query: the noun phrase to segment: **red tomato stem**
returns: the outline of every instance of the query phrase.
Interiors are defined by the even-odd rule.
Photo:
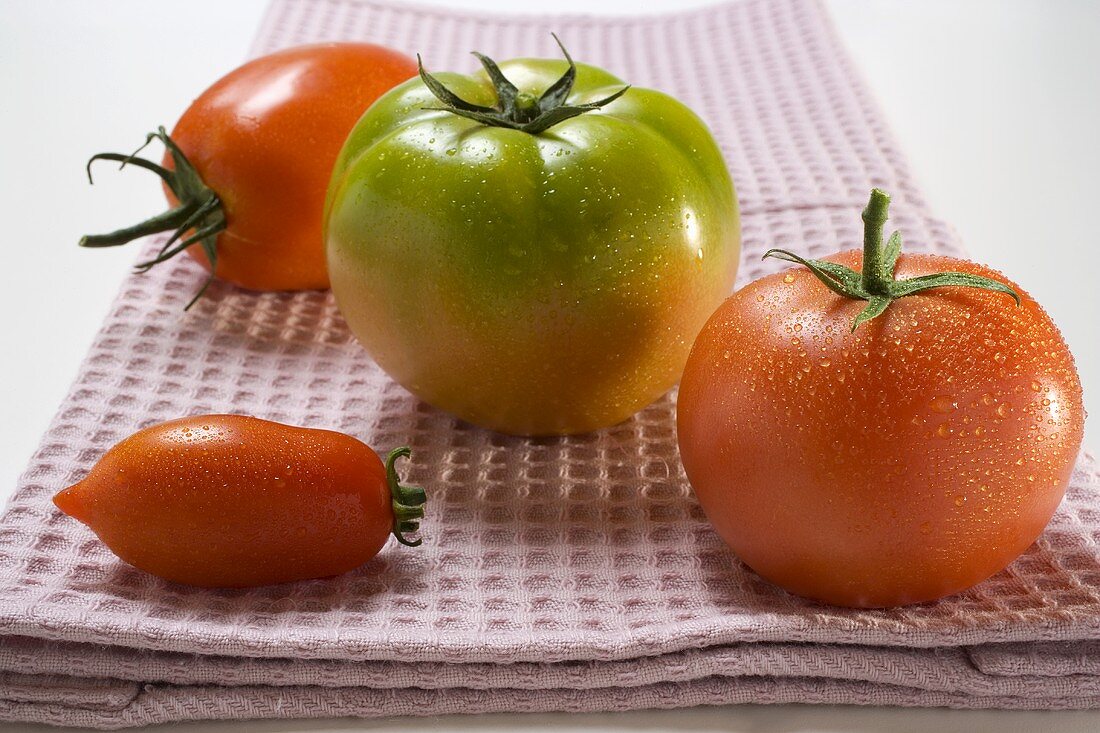
[[[882,245],[882,231],[887,220],[890,196],[878,188],[873,188],[868,202],[861,215],[864,225],[864,234],[862,280],[863,290],[873,295],[889,297],[890,285],[894,278],[893,273],[894,262],[890,262],[887,268]]]
[[[91,164],[97,160],[110,160],[120,162],[121,166],[134,165],[152,172],[159,176],[179,202],[176,207],[137,224],[104,234],[83,236],[79,242],[81,247],[102,247],[122,245],[139,238],[160,232],[173,231],[172,236],[164,243],[156,256],[135,266],[140,273],[181,253],[193,245],[199,244],[210,265],[211,275],[183,310],[188,310],[201,296],[212,282],[217,263],[216,239],[218,234],[227,227],[226,214],[218,194],[207,186],[183,152],[168,135],[163,127],[158,127],[157,131],[148,134],[145,143],[129,155],[117,153],[101,153],[91,157],[87,163],[88,178],[92,183]],[[159,139],[165,146],[172,158],[173,170],[136,156],[154,139]],[[184,236],[193,229],[191,236]]]
[[[851,328],[853,332],[862,324],[882,314],[894,300],[930,289],[949,286],[970,287],[1008,294],[1020,307],[1022,299],[1013,288],[997,280],[968,273],[949,271],[900,280],[895,280],[894,269],[903,244],[899,231],[893,232],[883,247],[882,232],[888,217],[889,195],[876,188],[871,191],[870,199],[862,214],[864,225],[863,259],[860,272],[834,262],[807,259],[786,250],[770,249],[762,258],[772,257],[806,266],[824,284],[840,296],[867,301],[868,305],[854,318]]]
[[[385,464],[386,479],[391,493],[394,518],[392,533],[401,544],[412,547],[422,544],[421,537],[411,541],[403,535],[407,532],[416,532],[419,528],[419,521],[425,515],[426,494],[423,488],[401,484],[395,465],[397,458],[408,458],[411,454],[411,448],[404,446],[393,450],[388,454]]]

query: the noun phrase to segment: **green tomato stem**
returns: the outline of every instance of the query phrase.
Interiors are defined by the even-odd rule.
[[[179,202],[178,206],[137,224],[104,234],[86,235],[80,239],[79,246],[94,248],[117,246],[154,233],[174,231],[154,258],[135,265],[138,272],[143,272],[196,244],[200,246],[210,265],[211,274],[183,310],[188,310],[201,296],[213,280],[217,264],[216,236],[227,227],[226,215],[221,201],[217,194],[204,183],[195,168],[163,128],[159,127],[157,131],[147,135],[145,143],[131,154],[101,153],[90,157],[87,166],[88,180],[92,184],[91,165],[98,160],[108,160],[122,163],[120,168],[132,165],[151,171],[162,179]],[[148,160],[136,156],[154,139],[160,139],[173,159],[173,169],[169,169]],[[195,232],[189,237],[183,238],[191,229]]]
[[[388,455],[385,462],[386,479],[390,492],[394,518],[392,532],[399,543],[412,547],[422,545],[422,539],[409,540],[404,533],[418,531],[419,521],[425,515],[426,493],[422,487],[403,485],[396,472],[395,463],[398,458],[408,458],[411,454],[410,447],[404,446],[392,450]]]
[[[862,283],[864,291],[875,295],[886,296],[889,291],[889,284],[893,279],[892,266],[890,272],[886,272],[882,242],[882,230],[888,218],[890,196],[878,188],[873,188],[867,205],[861,214],[864,225]]]
[[[762,258],[771,257],[799,264],[806,267],[825,285],[842,297],[867,301],[867,306],[855,317],[852,327],[853,332],[862,324],[875,318],[885,312],[894,300],[934,288],[953,286],[977,288],[1006,294],[1013,298],[1018,307],[1021,303],[1020,296],[1012,287],[993,279],[967,273],[949,271],[900,280],[895,279],[894,268],[903,245],[900,232],[893,232],[883,247],[882,232],[888,217],[889,195],[876,188],[871,191],[869,202],[862,213],[864,225],[863,260],[860,273],[834,262],[808,259],[783,249],[771,249]]]
[[[429,90],[444,106],[437,108],[487,125],[515,129],[531,134],[538,134],[566,120],[603,107],[620,97],[629,89],[629,85],[602,99],[592,102],[573,105],[565,104],[576,78],[576,65],[558,37],[552,34],[568,63],[567,71],[538,97],[519,90],[504,74],[492,59],[476,51],[472,52],[479,60],[494,87],[498,102],[494,107],[487,107],[466,101],[450,90],[424,68],[420,55],[417,55],[419,76]]]

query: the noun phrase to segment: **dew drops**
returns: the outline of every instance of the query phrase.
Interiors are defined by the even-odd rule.
[[[947,423],[943,423],[938,426],[936,433],[937,437],[945,438],[951,434],[951,430]]]
[[[998,416],[1002,418],[1008,416],[1009,409],[1007,403],[1001,403],[996,409],[995,411]]]
[[[828,368],[831,364],[831,360],[828,358],[822,358],[820,361],[820,366]]]
[[[980,437],[985,434],[986,430],[983,426],[979,425],[974,428],[973,432],[976,437]]]
[[[788,284],[793,283],[795,278],[793,274],[788,273],[784,276],[783,281],[783,282]]]
[[[723,353],[723,358],[727,360],[731,358],[731,351],[726,349]]]
[[[931,410],[937,413],[945,414],[957,409],[957,404],[951,396],[945,395],[939,395],[932,398],[930,405]]]
[[[955,495],[954,502],[955,506],[960,507],[964,506],[967,500],[966,496],[962,495]]]
[[[1032,381],[1030,385],[1031,390],[1037,392],[1041,391],[1041,384],[1036,381]]]
[[[983,405],[989,406],[993,404],[994,400],[992,394],[986,393],[981,397],[981,401]]]

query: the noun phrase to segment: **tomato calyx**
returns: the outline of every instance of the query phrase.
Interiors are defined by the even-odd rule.
[[[629,89],[629,85],[602,99],[592,102],[573,105],[566,104],[566,99],[572,90],[576,77],[576,65],[556,34],[551,34],[567,60],[568,67],[564,74],[538,97],[521,91],[505,77],[498,65],[490,58],[476,51],[471,52],[481,63],[494,87],[498,102],[493,108],[465,101],[426,71],[418,54],[417,59],[420,78],[435,97],[446,106],[425,108],[445,111],[492,126],[506,127],[533,134],[538,134],[563,121],[600,108],[620,97]]]
[[[418,531],[419,521],[425,515],[426,494],[423,488],[401,484],[395,465],[397,458],[408,458],[411,454],[411,448],[404,446],[392,450],[388,455],[385,462],[386,480],[391,493],[394,518],[392,533],[401,544],[411,547],[422,545],[422,539],[409,540],[403,533]]]
[[[188,310],[202,295],[213,280],[217,262],[216,236],[228,226],[224,208],[218,195],[205,184],[192,164],[161,126],[156,131],[148,134],[144,143],[131,154],[100,153],[91,157],[86,167],[89,182],[94,183],[91,172],[92,163],[98,160],[109,160],[121,163],[120,169],[132,165],[151,171],[161,178],[179,202],[177,206],[137,224],[105,234],[83,236],[79,242],[80,246],[93,248],[117,246],[154,233],[173,231],[172,235],[162,246],[156,256],[135,266],[137,271],[142,272],[175,256],[195,244],[199,244],[210,265],[211,274],[183,310]],[[174,169],[170,170],[154,162],[136,156],[155,139],[160,140],[172,157]]]
[[[1018,307],[1021,303],[1020,296],[1013,288],[997,280],[967,273],[951,271],[898,280],[894,276],[895,265],[902,248],[901,233],[895,230],[884,244],[882,238],[883,228],[887,220],[890,195],[875,187],[871,192],[870,199],[862,214],[864,225],[863,259],[861,273],[834,262],[804,258],[784,249],[770,249],[762,258],[772,257],[806,266],[824,284],[842,297],[867,301],[868,305],[855,317],[852,326],[853,332],[862,324],[882,314],[894,300],[930,289],[951,286],[978,288],[1006,294],[1013,298]]]

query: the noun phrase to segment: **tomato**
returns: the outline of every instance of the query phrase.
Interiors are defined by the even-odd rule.
[[[175,238],[154,262],[184,250],[222,279],[256,291],[328,288],[322,233],[322,213],[326,186],[339,150],[356,121],[379,96],[416,73],[416,64],[408,57],[376,45],[354,43],[331,43],[291,48],[255,59],[227,74],[199,96],[182,115],[171,135],[152,133],[168,147],[162,166],[120,154],[101,154],[94,159],[127,160],[162,175],[172,211],[134,227],[107,235],[84,237],[83,246],[112,246],[152,232],[175,230]]]
[[[681,103],[657,91],[630,87],[603,69],[567,61],[516,59],[499,66],[482,56],[486,71],[476,76],[426,73],[383,96],[357,124],[336,163],[327,201],[326,237],[333,292],[351,329],[381,367],[418,397],[477,425],[520,435],[582,432],[618,423],[663,394],[678,380],[695,334],[732,287],[739,251],[739,217],[733,188],[719,149],[701,120]]]
[[[423,513],[424,491],[399,484],[393,462],[410,454],[406,447],[391,452],[385,465],[368,446],[349,436],[332,431],[300,428],[240,415],[205,415],[174,420],[143,429],[111,448],[82,481],[58,493],[53,500],[62,511],[89,526],[117,556],[138,568],[171,581],[203,587],[246,587],[337,575],[361,565],[379,552],[391,531],[401,543],[416,546],[404,534],[416,530]]]
[[[686,366],[678,397],[678,437],[684,467],[700,503],[718,534],[751,569],[793,593],[844,606],[885,607],[931,600],[966,589],[1006,567],[1041,534],[1064,494],[1084,434],[1081,387],[1073,360],[1056,326],[1036,302],[989,267],[939,255],[901,255],[897,232],[884,253],[880,245],[887,198],[877,191],[865,215],[869,230],[864,254],[851,250],[811,264],[818,272],[800,268],[764,277],[739,290],[718,309],[699,335]],[[854,320],[869,304],[832,291],[865,289],[869,281],[836,265],[882,274],[883,279],[870,278],[871,313],[882,313],[853,329]],[[937,283],[934,288],[894,298],[900,292]]]

